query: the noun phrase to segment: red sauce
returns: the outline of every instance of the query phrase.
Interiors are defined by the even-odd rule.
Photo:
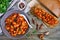
[[[25,4],[24,6],[24,3],[20,3],[19,6],[21,9],[24,8]]]

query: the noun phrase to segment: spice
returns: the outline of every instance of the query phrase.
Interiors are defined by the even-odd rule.
[[[32,19],[32,23],[35,24],[35,22],[33,18]]]
[[[44,39],[44,34],[39,34],[38,37],[42,40]]]
[[[46,35],[49,35],[49,31],[47,31],[43,33]]]
[[[42,29],[43,25],[44,24],[40,24],[39,29]]]
[[[38,30],[39,26],[38,28],[38,24],[36,24],[36,30]]]

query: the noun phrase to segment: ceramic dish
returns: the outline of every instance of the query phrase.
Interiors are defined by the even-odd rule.
[[[5,22],[6,18],[14,12],[16,13],[20,13],[24,14],[24,12],[16,10],[13,10],[6,12],[6,14],[2,17],[1,22],[2,29],[4,34],[9,38],[15,39],[19,38],[23,38],[26,33],[28,32],[29,28],[28,26],[28,29],[24,35],[16,36],[17,37],[12,37],[5,28]],[[27,20],[27,18],[24,19]],[[28,23],[28,25],[29,25],[29,24]]]
[[[18,9],[22,11],[23,10],[26,8],[27,4],[25,1],[22,1],[18,3]],[[21,8],[22,5],[23,8]]]

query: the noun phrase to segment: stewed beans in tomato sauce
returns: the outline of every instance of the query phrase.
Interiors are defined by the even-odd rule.
[[[42,19],[43,22],[45,22],[50,25],[54,25],[58,23],[58,20],[56,19],[55,18],[53,15],[46,12],[44,12],[46,11],[42,9],[37,7],[32,7],[31,10],[32,13],[40,19]]]
[[[6,30],[11,34],[9,35],[16,37],[14,36],[21,35],[25,34],[28,28],[28,24],[24,18],[23,16],[22,16],[18,13],[13,13],[8,17],[6,18],[5,22],[5,26]]]

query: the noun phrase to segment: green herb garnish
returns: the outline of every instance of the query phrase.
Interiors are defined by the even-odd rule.
[[[36,30],[35,30],[31,33],[36,33],[38,31]]]
[[[0,0],[0,13],[5,13],[9,5],[9,2],[12,0]]]
[[[31,35],[29,33],[25,35],[28,37]]]

